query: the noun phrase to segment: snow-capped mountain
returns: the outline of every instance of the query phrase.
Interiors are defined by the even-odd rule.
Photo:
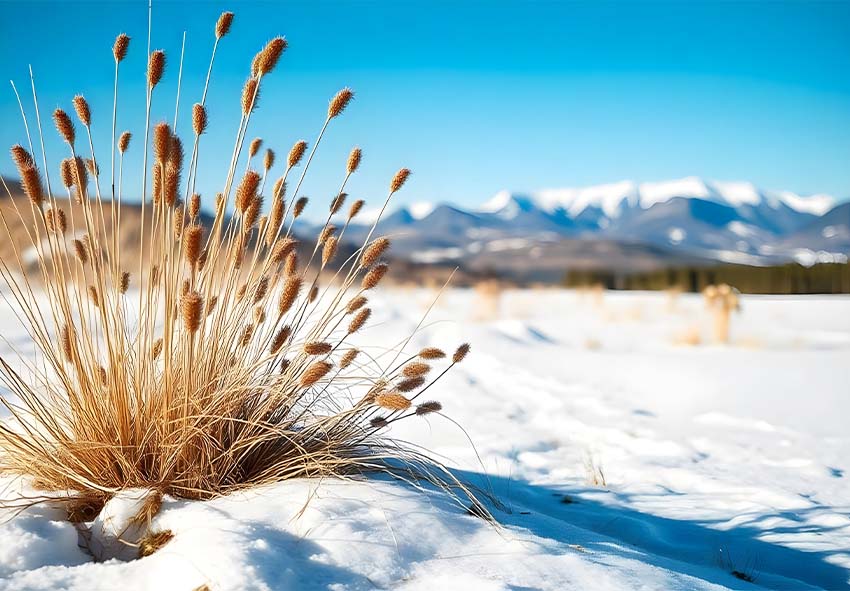
[[[647,183],[624,182],[580,188],[548,189],[526,194],[501,191],[479,207],[471,209],[421,203],[397,210],[381,222],[379,231],[397,236],[398,251],[423,260],[456,259],[513,248],[533,252],[533,248],[555,244],[570,239],[595,239],[665,248],[680,255],[723,261],[762,264],[795,259],[801,250],[807,250],[806,263],[814,259],[838,260],[850,250],[846,241],[829,239],[845,235],[840,227],[807,230],[836,206],[836,200],[828,195],[801,196],[787,191],[764,191],[747,182],[718,182],[689,177],[684,179]],[[825,240],[811,241],[814,234]]]

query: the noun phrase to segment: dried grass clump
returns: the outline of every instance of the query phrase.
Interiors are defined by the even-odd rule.
[[[504,289],[498,280],[493,279],[480,281],[475,284],[474,289],[475,296],[473,306],[473,320],[480,321],[491,321],[497,319],[500,314],[502,297]]]
[[[449,360],[440,349],[429,348],[411,356],[387,347],[391,360],[362,355],[348,341],[353,333],[366,331],[372,310],[366,306],[366,292],[379,284],[389,266],[380,260],[390,244],[386,238],[373,239],[377,217],[361,247],[329,271],[336,274],[331,287],[319,288],[320,267],[332,263],[341,236],[364,202],[356,201],[341,229],[325,223],[309,261],[300,266],[291,222],[305,211],[307,198],[283,199],[290,173],[296,197],[323,136],[352,101],[353,93],[345,88],[331,100],[322,129],[309,151],[303,140],[294,146],[273,189],[271,216],[261,216],[267,179],[277,160],[267,151],[262,174],[249,169],[250,157],[240,178],[236,171],[247,155],[246,140],[259,93],[287,46],[281,37],[273,39],[256,57],[239,102],[241,116],[231,160],[212,205],[215,216],[207,225],[200,214],[204,200],[194,188],[201,143],[208,128],[205,103],[210,76],[193,111],[192,141],[185,146],[168,123],[151,124],[151,100],[166,72],[166,54],[156,50],[148,57],[145,128],[141,134],[144,165],[141,176],[142,216],[133,260],[121,250],[122,171],[131,133],[115,134],[119,68],[129,49],[129,38],[119,36],[114,47],[116,89],[113,116],[111,183],[99,179],[92,129],[100,125],[97,111],[79,96],[73,102],[83,130],[79,138],[72,119],[62,108],[54,111],[54,122],[69,151],[60,168],[67,198],[78,202],[67,217],[30,151],[19,145],[11,151],[37,220],[28,231],[46,297],[35,298],[27,275],[30,254],[16,249],[14,260],[0,260],[0,271],[39,353],[36,359],[0,360],[0,381],[15,398],[2,400],[11,417],[0,424],[0,473],[28,477],[44,491],[73,491],[77,498],[98,500],[79,504],[73,513],[82,520],[110,495],[127,488],[151,489],[180,498],[201,499],[295,477],[334,476],[377,470],[423,478],[471,496],[443,465],[388,437],[385,429],[397,420],[437,413],[442,407],[436,400],[417,404],[416,399],[466,355],[469,346],[461,346]],[[346,181],[360,167],[361,155],[357,148],[340,167],[343,184],[329,208],[331,216],[342,208]],[[233,15],[225,12],[217,22],[210,73],[219,43],[229,32]],[[380,214],[411,174],[403,168],[393,178]],[[144,544],[143,555],[167,543],[168,532],[159,532]],[[24,217],[5,208],[0,210],[5,226],[23,223]],[[92,177],[87,176],[84,158],[92,160]],[[304,161],[300,175],[291,172]]]
[[[739,292],[735,289],[726,284],[708,285],[702,292],[707,308],[713,313],[713,330],[715,341],[724,344],[729,342],[730,319],[732,311],[740,311],[740,303]]]

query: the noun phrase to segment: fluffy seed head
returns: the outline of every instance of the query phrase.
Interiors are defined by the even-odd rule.
[[[264,169],[267,171],[273,167],[275,159],[275,154],[273,150],[267,149],[264,156]]]
[[[240,346],[244,347],[248,345],[253,337],[254,329],[254,324],[247,324],[244,328],[239,342]]]
[[[426,347],[421,350],[418,354],[419,357],[423,359],[430,360],[445,358],[446,354],[441,349],[433,347]]]
[[[88,262],[88,254],[85,246],[81,240],[75,239],[73,243],[75,254],[80,263],[84,265]]]
[[[218,300],[218,296],[212,296],[207,299],[205,310],[205,314],[208,316],[213,312],[217,304]]]
[[[357,313],[354,317],[349,324],[348,331],[349,334],[354,333],[361,329],[367,321],[371,315],[371,308],[364,308]]]
[[[323,246],[322,257],[322,267],[326,266],[334,257],[337,251],[338,245],[338,238],[335,236],[330,236]]]
[[[420,404],[416,407],[415,414],[419,416],[422,416],[436,412],[442,411],[442,405],[437,401],[429,401]]]
[[[363,296],[356,296],[349,302],[346,308],[348,313],[352,313],[360,308],[367,303],[367,298]]]
[[[386,237],[380,237],[373,241],[365,250],[362,256],[361,263],[362,267],[370,267],[380,259],[390,246],[390,240]]]
[[[196,103],[193,105],[192,116],[192,120],[193,130],[196,136],[200,136],[205,132],[207,125],[207,114],[206,109],[201,103]]]
[[[200,293],[196,291],[190,291],[183,296],[181,300],[181,308],[184,326],[188,332],[193,333],[199,329],[201,324],[204,301]]]
[[[258,79],[251,77],[246,82],[243,88],[241,104],[243,115],[247,115],[252,112],[256,107],[259,96],[259,90]]]
[[[287,279],[281,294],[278,304],[278,311],[281,316],[287,313],[291,308],[298,296],[302,286],[302,281],[300,277],[296,275],[290,275]]]
[[[99,167],[96,162],[92,159],[85,159],[85,164],[86,168],[91,176],[95,177],[99,177]]]
[[[359,199],[352,204],[349,211],[348,218],[350,220],[354,218],[361,210],[365,203],[363,199]]]
[[[73,100],[73,104],[78,118],[82,124],[86,127],[90,126],[91,122],[91,113],[89,105],[86,99],[81,95],[76,95]]]
[[[330,362],[324,361],[316,361],[308,367],[300,377],[300,385],[303,387],[308,387],[313,385],[329,373],[333,366]]]
[[[97,288],[93,285],[88,285],[88,292],[89,298],[95,307],[100,307],[100,301],[98,292]]]
[[[402,371],[402,375],[407,378],[414,378],[424,376],[431,370],[431,366],[424,362],[414,361],[405,366]]]
[[[276,244],[272,254],[272,261],[276,263],[281,263],[293,250],[297,244],[296,240],[287,236]]]
[[[350,89],[346,87],[339,91],[330,102],[328,110],[328,119],[334,118],[341,114],[353,98],[354,94]]]
[[[258,220],[262,205],[262,198],[256,195],[255,195],[245,211],[243,217],[243,230],[247,232],[254,227]]]
[[[388,265],[384,263],[381,263],[376,265],[368,272],[364,276],[361,283],[361,287],[365,290],[372,289],[378,285],[388,270]]]
[[[309,293],[308,300],[311,303],[315,302],[318,296],[318,294],[319,290],[317,285],[314,285],[311,289]]]
[[[283,200],[286,192],[286,183],[283,176],[280,176],[275,182],[273,189],[273,196],[277,199]]]
[[[120,135],[117,146],[120,153],[125,153],[129,146],[132,135],[129,131],[125,131]]]
[[[330,207],[330,211],[331,215],[336,214],[342,207],[347,197],[347,193],[341,193],[332,200]]]
[[[250,206],[254,200],[261,181],[261,177],[255,170],[248,170],[245,174],[237,189],[235,202],[236,208],[240,213],[244,213]]]
[[[411,405],[410,400],[398,392],[379,393],[376,397],[374,401],[377,406],[392,411],[402,411],[408,409]]]
[[[54,109],[53,117],[54,123],[58,132],[67,143],[73,146],[75,139],[75,129],[73,123],[70,118],[64,110],[60,108]]]
[[[319,244],[323,244],[334,234],[336,230],[336,226],[332,225],[333,224],[328,224],[323,228],[318,237],[317,242]]]
[[[259,74],[265,75],[273,70],[287,46],[286,40],[282,37],[277,37],[268,42],[264,49],[259,52],[255,58],[252,69],[255,76]]]
[[[370,420],[370,426],[377,429],[384,428],[389,424],[385,417],[375,417]]]
[[[287,276],[291,276],[297,274],[298,260],[298,256],[296,250],[288,254],[285,261],[284,268],[284,274]]]
[[[159,337],[153,344],[151,350],[151,356],[153,360],[156,360],[162,352],[163,344],[163,339]]]
[[[148,84],[151,89],[155,87],[160,82],[163,75],[166,63],[165,53],[161,50],[155,50],[150,54],[147,74]]]
[[[261,138],[257,137],[250,142],[249,147],[249,157],[253,158],[259,151],[262,145],[263,141]]]
[[[471,348],[468,343],[464,343],[457,348],[452,358],[452,362],[456,364],[461,362],[466,357],[469,352]]]
[[[271,343],[270,348],[270,353],[275,355],[279,351],[291,334],[291,330],[290,326],[286,325],[279,329],[275,335]]]
[[[405,168],[401,168],[396,174],[393,178],[390,185],[390,189],[391,193],[397,192],[404,184],[407,180],[411,173],[410,169]]]
[[[324,342],[319,342],[315,341],[305,343],[303,347],[304,352],[308,355],[323,355],[331,352],[333,347],[330,343]]]
[[[75,334],[74,329],[65,324],[60,331],[60,339],[63,353],[66,360],[73,361],[73,352],[75,340]]]
[[[45,213],[45,220],[48,231],[52,233],[61,235],[65,233],[67,229],[67,219],[64,210],[57,208],[49,208]]]
[[[120,294],[124,294],[128,291],[131,276],[129,272],[124,271],[121,276],[119,287]]]
[[[425,378],[421,377],[409,378],[405,379],[398,383],[396,387],[398,391],[405,392],[411,392],[421,387],[425,382]]]
[[[164,122],[159,122],[154,126],[153,133],[153,142],[154,156],[159,163],[164,163],[169,160],[169,154],[172,144],[172,137],[171,130],[168,124]]]
[[[201,254],[203,234],[203,227],[196,224],[192,224],[186,228],[183,234],[183,252],[184,258],[189,265],[193,267],[197,264]]]
[[[348,158],[347,165],[347,170],[348,174],[354,173],[358,168],[360,164],[362,153],[361,149],[359,147],[355,147],[350,153]]]
[[[307,197],[302,197],[297,200],[293,210],[293,216],[296,218],[300,216],[303,212],[309,200]]]
[[[190,197],[188,211],[190,218],[197,218],[200,212],[200,207],[201,199],[199,194],[195,193]]]
[[[217,39],[219,39],[227,35],[230,29],[234,16],[233,12],[223,12],[220,16],[216,24],[215,31],[215,35]]]
[[[28,166],[19,170],[21,177],[21,182],[24,192],[30,200],[36,207],[40,207],[44,200],[44,192],[39,172],[35,166]]]
[[[68,189],[74,185],[74,180],[73,161],[70,157],[62,160],[60,164],[60,174],[63,185]]]
[[[288,164],[289,168],[297,166],[304,155],[307,147],[307,142],[303,140],[298,140],[293,146],[290,151],[288,155]]]
[[[19,144],[17,144],[12,146],[11,150],[10,150],[13,161],[18,168],[22,168],[35,166],[34,160],[27,150]]]
[[[264,299],[268,291],[269,281],[267,277],[261,277],[258,282],[254,292],[253,303],[255,304],[259,303],[263,299]]]
[[[113,55],[116,62],[119,63],[125,59],[128,50],[131,38],[128,35],[121,33],[116,38],[113,47]]]
[[[340,361],[340,368],[345,369],[351,365],[359,353],[359,349],[349,349],[343,356]]]

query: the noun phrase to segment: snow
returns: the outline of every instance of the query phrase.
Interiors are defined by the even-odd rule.
[[[417,202],[409,205],[407,208],[412,217],[417,220],[423,219],[432,213],[436,206],[432,203],[426,202]]]
[[[682,242],[686,238],[687,234],[682,228],[675,227],[668,230],[668,238],[672,244],[678,244]]]
[[[724,182],[714,181],[712,184],[714,188],[726,202],[734,207],[745,205],[758,205],[762,200],[760,193],[756,187],[752,183],[746,182]]]
[[[646,209],[658,203],[666,202],[675,197],[686,196],[707,199],[710,197],[710,192],[705,182],[696,177],[688,177],[677,180],[648,183],[643,183],[639,185],[640,199],[640,207]]]
[[[825,214],[836,205],[836,200],[833,196],[822,194],[807,196],[801,196],[789,191],[783,191],[777,193],[778,198],[787,206],[799,212],[803,212],[818,216]]]
[[[425,493],[386,478],[295,480],[203,503],[166,499],[152,527],[173,532],[174,538],[155,554],[140,560],[93,562],[77,547],[77,531],[54,506],[35,507],[0,522],[0,590],[56,589],[189,590],[204,584],[215,590],[495,590],[675,590],[847,588],[850,577],[850,434],[847,429],[850,338],[850,297],[742,297],[742,312],[733,316],[731,345],[711,342],[711,318],[699,296],[638,293],[583,294],[558,290],[505,291],[496,317],[481,321],[474,290],[447,291],[411,346],[444,345],[470,340],[474,351],[430,393],[465,430],[438,416],[395,424],[390,434],[430,449],[457,467],[458,475],[493,493],[501,505],[489,505],[501,526],[494,527],[438,492]],[[376,292],[374,327],[361,336],[372,344],[395,343],[416,326],[435,293],[418,289]],[[6,305],[0,306],[0,323],[9,342],[23,340]],[[109,511],[120,522],[136,497],[129,493]],[[3,489],[11,497],[20,485],[15,481]]]
[[[541,208],[551,213],[559,208],[566,210],[573,217],[577,216],[589,207],[595,207],[601,209],[605,215],[611,218],[619,217],[624,202],[633,205],[636,198],[636,185],[630,181],[622,181],[617,183],[593,186],[579,189],[545,189],[536,193],[535,197]]]

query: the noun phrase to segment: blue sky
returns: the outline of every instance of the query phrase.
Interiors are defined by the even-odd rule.
[[[473,206],[503,188],[525,192],[546,187],[577,186],[629,179],[644,181],[695,175],[722,180],[749,180],[762,187],[850,197],[850,2],[524,2],[474,1],[436,2],[328,2],[316,0],[301,2],[154,2],[153,47],[165,49],[169,59],[165,79],[154,95],[154,120],[172,120],[182,34],[188,33],[178,130],[188,136],[190,105],[200,98],[218,13],[228,8],[236,13],[233,29],[220,46],[209,96],[210,132],[203,140],[199,188],[208,201],[221,188],[239,116],[239,95],[253,55],[272,36],[283,33],[291,45],[276,71],[266,81],[248,136],[260,136],[283,157],[295,139],[313,140],[322,123],[328,99],[344,85],[358,93],[351,109],[330,128],[302,192],[326,203],[339,185],[349,149],[356,144],[364,149],[363,169],[350,184],[351,193],[377,202],[396,168],[407,165],[415,172],[402,198],[407,201],[440,200]],[[8,78],[16,81],[29,116],[33,115],[27,65],[33,65],[43,118],[58,105],[69,109],[73,94],[84,93],[93,106],[95,135],[101,163],[108,160],[113,72],[111,46],[117,32],[127,32],[133,39],[127,60],[122,65],[118,129],[130,129],[136,138],[128,154],[126,194],[137,192],[143,128],[147,3],[143,0],[120,2],[0,2],[0,116],[0,145],[26,141],[20,115]],[[66,154],[50,125],[45,136],[51,166]],[[1,159],[0,173],[13,172],[8,158]]]

